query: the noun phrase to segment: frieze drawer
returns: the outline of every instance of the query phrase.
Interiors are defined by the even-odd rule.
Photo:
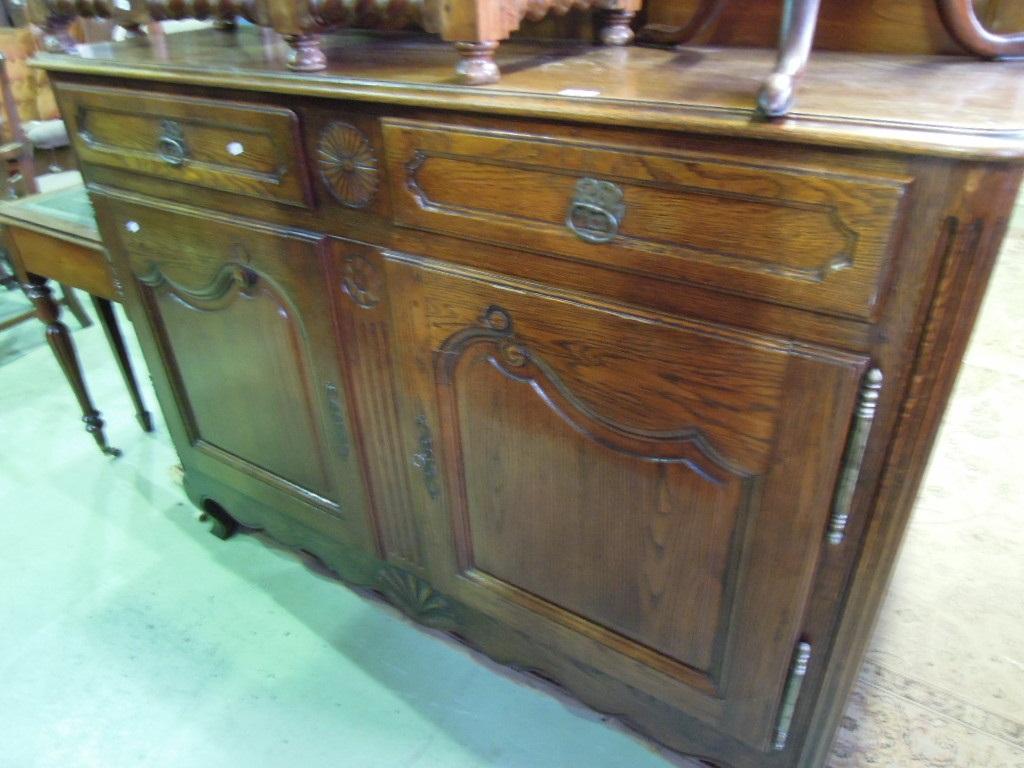
[[[670,280],[701,284],[781,304],[862,319],[873,319],[887,272],[899,211],[907,189],[907,179],[868,174],[860,176],[699,154],[595,145],[573,140],[394,119],[384,121],[383,131],[397,225],[499,243]]]
[[[67,85],[59,88],[60,105],[79,159],[84,163],[115,171],[107,176],[116,186],[121,172],[295,206],[312,207],[309,179],[301,158],[298,114],[288,108],[190,97],[154,95],[103,87]],[[162,196],[161,185],[155,183],[146,191]]]

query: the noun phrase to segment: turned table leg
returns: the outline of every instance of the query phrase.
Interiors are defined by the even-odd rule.
[[[499,82],[500,76],[500,71],[494,60],[495,52],[499,45],[498,41],[482,41],[478,42],[458,42],[454,44],[460,58],[456,66],[456,73],[460,82],[469,85],[479,85]]]
[[[37,315],[46,326],[46,338],[64,373],[80,405],[87,431],[93,436],[103,453],[116,457],[122,454],[119,450],[108,445],[103,430],[104,422],[93,405],[87,391],[75,349],[67,328],[59,319],[59,305],[53,301],[46,277],[29,274],[27,283],[23,286],[26,294],[35,307]]]
[[[796,85],[806,66],[812,47],[821,0],[785,0],[780,35],[778,56],[774,71],[764,83],[758,97],[758,107],[767,117],[779,117],[788,113],[793,103]]]
[[[634,11],[628,10],[615,9],[606,12],[604,25],[601,29],[599,35],[601,42],[606,45],[619,46],[628,45],[634,41],[634,34],[631,23],[636,14]]]
[[[42,46],[47,52],[73,54],[77,52],[77,44],[70,32],[70,26],[76,17],[61,15],[49,19],[44,26],[42,40]]]
[[[146,432],[153,432],[152,416],[144,406],[137,380],[130,360],[125,342],[111,301],[97,296],[91,296],[93,304],[110,346],[135,409],[136,418],[141,428]]]
[[[325,69],[327,64],[326,57],[320,46],[320,36],[315,34],[297,34],[283,36],[289,47],[287,62],[289,69],[302,72],[309,71],[317,71]]]

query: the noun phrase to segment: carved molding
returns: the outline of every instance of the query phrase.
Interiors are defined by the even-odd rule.
[[[643,430],[620,424],[597,413],[574,394],[555,372],[526,346],[516,334],[512,317],[505,309],[493,304],[484,310],[477,326],[467,328],[451,336],[440,348],[438,358],[438,382],[442,389],[450,389],[456,368],[467,349],[479,345],[488,345],[491,349],[490,362],[503,374],[514,381],[529,384],[552,410],[576,431],[607,448],[644,461],[681,464],[706,481],[719,485],[726,482],[719,471],[749,480],[754,474],[736,464],[717,450],[703,431],[697,425],[669,431]],[[704,462],[711,464],[716,469],[709,469]]]
[[[455,623],[451,603],[425,581],[408,572],[388,564],[383,566],[378,575],[378,587],[387,599],[411,618],[420,623],[439,629],[450,629]]]
[[[405,164],[405,170],[406,174],[405,181],[407,188],[421,208],[441,208],[431,200],[419,184],[418,175],[420,170],[430,156],[424,150],[416,149]]]
[[[362,255],[354,254],[345,257],[342,279],[342,289],[359,306],[368,309],[375,307],[379,303],[383,279],[377,267]]]
[[[187,288],[174,282],[167,277],[156,263],[150,263],[146,272],[137,275],[138,281],[157,292],[169,294],[179,301],[194,309],[205,311],[216,311],[229,306],[239,296],[251,297],[260,281],[259,275],[250,265],[234,261],[224,264],[208,284],[198,288]]]
[[[831,273],[852,267],[860,241],[860,233],[847,223],[837,204],[822,202],[810,202],[705,188],[686,184],[663,182],[657,184],[648,182],[643,185],[672,193],[697,196],[719,200],[744,202],[801,212],[823,218],[843,245],[831,253],[823,249],[820,261],[812,266],[800,266],[767,260],[756,255],[703,247],[693,244],[682,245],[616,232],[614,239],[623,246],[691,254],[700,258],[713,257],[716,263],[741,267],[750,270],[817,283],[824,282]],[[507,220],[520,226],[549,227],[554,225],[544,220],[489,210],[448,204],[431,198],[420,182],[419,173],[428,161],[435,159],[469,162],[519,169],[520,165],[437,151],[416,149],[405,164],[405,184],[420,209],[427,211],[472,217]],[[550,172],[548,168],[530,166],[531,170]],[[621,212],[614,220],[617,228],[622,216]],[[591,242],[600,244],[608,240],[596,239]],[[575,200],[567,200],[570,211]],[[701,159],[701,163],[711,165],[711,161]],[[724,167],[735,167],[725,163],[718,163]]]
[[[318,163],[322,180],[335,199],[349,208],[364,208],[372,202],[379,185],[378,164],[376,154],[368,138],[356,127],[346,122],[336,121],[327,125],[321,132],[317,150]]]

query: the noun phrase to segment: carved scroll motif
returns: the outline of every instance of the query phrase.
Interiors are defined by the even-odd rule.
[[[170,280],[155,263],[150,264],[148,270],[137,277],[140,282],[158,292],[169,294],[179,301],[194,309],[205,311],[215,311],[227,307],[239,296],[252,297],[260,279],[255,270],[247,264],[232,261],[224,264],[208,284],[196,289],[184,287]]]
[[[706,481],[718,485],[725,483],[722,472],[746,479],[752,477],[751,473],[731,461],[718,451],[699,427],[692,426],[670,431],[641,430],[617,423],[597,413],[573,393],[553,370],[521,341],[515,333],[511,316],[505,309],[493,305],[484,310],[478,326],[467,328],[450,337],[439,351],[438,381],[443,388],[451,387],[455,369],[464,353],[478,344],[491,347],[490,361],[501,372],[514,381],[530,384],[553,411],[579,433],[607,448],[644,461],[681,464]]]

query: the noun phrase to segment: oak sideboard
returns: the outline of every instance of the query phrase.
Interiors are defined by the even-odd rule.
[[[729,768],[823,766],[898,550],[914,497],[1016,197],[1024,160],[1024,64],[816,52],[789,118],[765,122],[752,109],[772,52],[713,48],[673,50],[514,42],[500,48],[501,84],[471,88],[453,82],[445,47],[423,37],[352,35],[324,38],[328,68],[319,74],[287,71],[287,47],[251,29],[227,38],[212,29],[39,57],[54,86],[194,501],[225,536],[241,523],[318,557],[347,582],[372,588],[419,622],[448,632],[497,660],[555,681],[580,699],[674,749]]]

